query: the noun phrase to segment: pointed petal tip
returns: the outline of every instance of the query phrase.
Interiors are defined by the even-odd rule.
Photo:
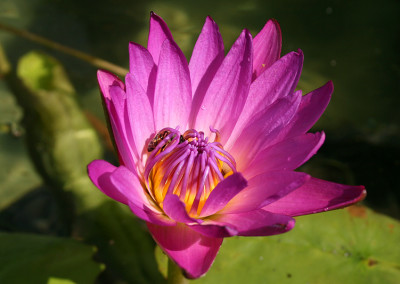
[[[153,20],[155,20],[163,23],[164,25],[165,23],[165,22],[162,17],[161,17],[156,13],[153,11],[151,11],[150,14],[150,21]]]
[[[296,221],[294,218],[290,218],[286,223],[278,223],[270,227],[277,229],[276,230],[276,231],[268,236],[276,235],[285,233],[290,231],[295,227]]]
[[[215,24],[215,22],[211,16],[209,14],[206,18],[206,23],[208,21],[214,24]]]
[[[119,79],[119,77],[118,76],[114,74],[109,71],[101,69],[97,70],[97,77],[100,84],[100,80],[102,80],[106,79],[110,77],[114,77]]]
[[[300,76],[300,75],[304,60],[304,56],[303,52],[299,49],[298,51],[292,51],[286,54],[279,59],[276,63],[277,64],[282,64],[282,63],[286,64],[290,64],[294,66],[298,66],[299,70],[300,68],[298,76]]]
[[[97,76],[98,82],[102,96],[107,99],[111,99],[111,94],[110,96],[109,88],[112,86],[118,86],[124,89],[124,84],[117,75],[114,74],[106,70],[99,69],[97,72]]]
[[[326,87],[330,89],[331,94],[332,94],[334,90],[334,86],[333,81],[329,80],[331,81],[328,81],[325,85]]]
[[[243,29],[239,36],[234,44],[235,45],[238,40],[238,39],[245,38],[247,40],[251,40],[252,42],[253,38],[250,31],[246,28],[244,29]]]
[[[282,40],[282,34],[280,25],[278,21],[274,18],[270,18],[265,25],[264,28],[268,27],[268,25],[273,25],[275,28],[277,33],[280,40]]]
[[[280,32],[281,30],[280,25],[277,19],[273,18],[272,18],[270,19],[269,19],[267,23],[270,22],[276,26],[279,30]]]
[[[133,47],[134,46],[142,46],[140,45],[139,44],[132,41],[129,41],[128,46],[129,44],[129,49]]]
[[[357,186],[361,192],[359,196],[354,203],[357,203],[362,201],[366,198],[367,194],[367,192],[365,186],[361,185]]]
[[[317,144],[315,146],[313,151],[312,152],[313,154],[312,155],[316,154],[316,153],[321,147],[325,141],[326,135],[324,131],[320,131],[322,132],[316,132],[315,134],[318,140],[319,140]]]
[[[289,53],[286,55],[284,56],[294,56],[300,59],[303,64],[304,58],[304,54],[302,50],[300,49],[296,50],[298,51],[293,51]]]
[[[251,39],[252,41],[253,38],[250,31],[246,28],[242,31],[246,37],[247,38]]]
[[[358,203],[362,201],[366,198],[367,194],[367,192],[364,186],[362,185],[358,185],[360,186],[352,186],[352,188],[351,189],[349,188],[348,190],[352,190],[354,191],[356,196],[348,201],[338,206],[334,206],[326,208],[324,211],[328,211],[346,208],[346,207],[351,206]],[[318,213],[322,211],[317,211],[319,212],[312,212],[314,213]]]

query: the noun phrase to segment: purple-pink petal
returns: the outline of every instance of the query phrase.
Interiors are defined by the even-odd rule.
[[[267,236],[285,233],[293,228],[295,224],[295,220],[289,216],[277,214],[260,209],[252,211],[243,213],[231,214],[225,214],[215,215],[210,218],[214,223],[227,226],[232,227],[237,230],[237,236]]]
[[[291,121],[280,135],[281,139],[297,136],[306,133],[316,122],[324,112],[330,100],[331,96],[333,92],[333,83],[330,81],[323,86],[303,96],[298,110],[296,114]]]
[[[121,194],[125,196],[127,200],[142,209],[144,204],[151,209],[156,212],[160,212],[160,210],[156,209],[154,205],[150,201],[150,197],[143,187],[136,173],[134,173],[125,167],[124,166],[120,166],[110,175],[110,179],[111,183]]]
[[[301,135],[288,139],[282,141],[265,149],[257,154],[256,158],[251,163],[244,171],[246,178],[250,178],[267,171],[286,170],[294,170],[303,164],[315,154],[322,145],[325,139],[325,134],[322,132],[318,133],[309,133]]]
[[[239,233],[236,228],[231,225],[227,224],[221,224],[212,220],[208,219],[207,219],[200,225],[193,224],[195,225],[190,225],[190,228],[199,233],[200,233],[205,236],[216,238],[224,238],[228,237],[237,236]]]
[[[300,50],[299,52],[291,52],[280,59],[264,72],[251,84],[246,102],[244,107],[225,147],[229,149],[246,126],[251,120],[262,112],[278,99],[280,99],[292,95],[298,83],[303,65],[303,54]]]
[[[209,127],[211,126],[221,132],[222,136],[222,142],[226,141],[235,123],[243,108],[247,96],[251,81],[252,63],[252,37],[248,31],[244,30],[234,44],[222,63],[214,77],[204,97],[204,100],[199,105],[198,113],[196,117],[195,128],[203,132],[208,136],[210,133]]]
[[[316,213],[335,209],[345,207],[360,201],[365,198],[366,194],[365,188],[362,186],[354,186],[339,184],[314,178],[311,178],[306,184],[277,201],[264,207],[265,210],[291,216],[297,216]]]
[[[164,211],[171,219],[181,223],[199,223],[201,222],[200,218],[199,220],[189,217],[187,213],[185,208],[185,204],[181,201],[180,200],[178,196],[173,194],[167,194],[164,199],[163,204],[163,209]]]
[[[127,110],[126,96],[125,91],[118,86],[111,86],[109,91],[111,99],[109,103],[110,124],[113,130],[115,141],[117,147],[120,160],[121,163],[126,166],[132,171],[136,171],[136,163],[138,160],[138,155],[133,138],[131,134],[131,129],[129,126],[129,120]]]
[[[97,75],[99,85],[102,96],[106,99],[111,99],[111,97],[109,93],[110,86],[118,86],[123,89],[124,89],[124,83],[115,75],[107,71],[102,70],[98,70]]]
[[[162,18],[157,15],[153,12],[151,12],[150,19],[149,29],[148,44],[148,50],[153,57],[154,63],[158,65],[160,53],[162,46],[163,42],[167,39],[173,41],[173,37],[167,25]]]
[[[96,187],[102,191],[106,195],[115,200],[124,204],[128,204],[128,200],[112,183],[110,179],[110,175],[118,168],[103,160],[93,160],[88,166],[88,173],[89,177]]]
[[[195,94],[200,82],[204,86],[203,78],[207,71],[209,71],[210,66],[216,61],[219,61],[218,67],[222,61],[224,57],[224,47],[222,38],[217,25],[209,16],[206,19],[206,20],[201,33],[196,43],[190,60],[189,67],[191,79],[192,95]]]
[[[230,150],[230,152],[235,158],[238,163],[237,171],[242,171],[246,169],[250,163],[258,154],[262,150],[272,144],[277,138],[281,132],[296,113],[301,100],[301,92],[297,92],[292,96],[283,98],[278,100],[269,107],[259,114],[251,119],[242,132]]]
[[[156,129],[159,130],[167,126],[175,128],[176,126],[180,126],[182,130],[187,128],[192,99],[190,77],[187,61],[179,47],[172,41],[166,39],[162,45],[158,68],[156,86],[155,85],[154,117]]]
[[[247,186],[247,181],[240,173],[236,173],[226,178],[216,186],[209,196],[204,205],[201,211],[200,217],[205,217],[213,214],[224,208],[227,203],[242,190]]]
[[[132,212],[138,217],[148,222],[151,222],[158,225],[168,226],[172,226],[177,223],[166,216],[163,213],[153,202],[150,197],[144,190],[139,180],[138,176],[130,171],[125,166],[120,166],[113,171],[109,176],[109,182],[107,190],[115,195],[119,192],[120,196],[125,197],[125,204],[129,205]]]
[[[281,29],[277,21],[272,19],[267,22],[261,31],[257,34],[253,40],[254,53],[253,70],[253,80],[256,78],[276,61],[279,59],[281,51],[282,41]]]
[[[129,65],[130,73],[134,76],[141,86],[149,98],[150,104],[153,105],[155,81],[156,74],[157,70],[157,66],[155,64],[151,55],[147,49],[138,44],[130,42],[129,45]]]
[[[136,148],[139,157],[142,157],[143,152],[148,150],[145,146],[146,142],[153,137],[155,130],[154,122],[152,112],[152,108],[149,101],[148,97],[139,83],[132,74],[128,73],[126,77],[127,108],[130,126],[129,131],[132,135]]]
[[[205,236],[191,229],[187,226],[185,224],[179,223],[175,226],[158,226],[150,223],[146,223],[150,232],[157,243],[170,258],[186,272],[185,274],[190,278],[196,278],[200,277],[206,273],[212,264],[222,243],[223,238],[214,238]]]
[[[272,203],[300,187],[306,183],[310,178],[307,174],[298,172],[288,171],[267,171],[248,180],[248,186],[234,197],[219,213],[222,214],[228,214],[252,211],[266,205],[267,204]]]
[[[177,222],[169,218],[163,214],[159,212],[155,212],[154,210],[149,209],[149,207],[143,204],[144,205],[139,206],[133,202],[129,202],[128,204],[130,209],[136,216],[145,221],[156,225],[165,226],[176,226]]]

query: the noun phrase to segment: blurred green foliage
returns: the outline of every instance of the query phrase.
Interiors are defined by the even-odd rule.
[[[0,283],[57,283],[49,279],[54,278],[68,280],[72,283],[93,283],[103,266],[96,262],[92,259],[95,249],[80,242],[69,239],[51,237],[25,234],[5,233],[0,233]]]

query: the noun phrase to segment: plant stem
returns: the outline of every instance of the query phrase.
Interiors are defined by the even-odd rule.
[[[72,56],[87,62],[101,69],[105,69],[121,76],[125,76],[128,72],[128,70],[105,60],[101,59],[80,51],[63,45],[27,31],[13,27],[0,23],[0,29],[29,40]]]
[[[170,284],[188,284],[189,282],[190,281],[186,278],[184,276],[180,267],[173,262],[169,257],[168,259],[168,276],[167,283]]]

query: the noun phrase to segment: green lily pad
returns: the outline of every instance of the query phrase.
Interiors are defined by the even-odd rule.
[[[195,283],[295,283],[308,283],[312,284],[323,283],[398,283],[400,276],[400,251],[397,246],[400,239],[400,223],[393,219],[376,213],[364,207],[355,206],[347,209],[307,216],[297,218],[297,224],[293,231],[286,234],[270,237],[244,238],[230,238],[225,240],[213,266],[205,277],[193,282]]]
[[[95,279],[102,269],[102,265],[95,262],[92,258],[95,251],[94,247],[89,246],[74,240],[60,238],[23,234],[0,233],[0,283],[55,283],[53,279],[57,279],[61,283],[94,283]]]
[[[153,253],[155,244],[150,235],[146,230],[145,223],[134,217],[127,206],[125,206],[111,200],[108,200],[82,215],[79,224],[75,229],[77,234],[81,235],[85,240],[99,248],[98,254],[98,258],[106,265],[106,269],[103,274],[107,283],[155,283],[160,284],[165,282],[161,274],[158,272],[156,260]]]

